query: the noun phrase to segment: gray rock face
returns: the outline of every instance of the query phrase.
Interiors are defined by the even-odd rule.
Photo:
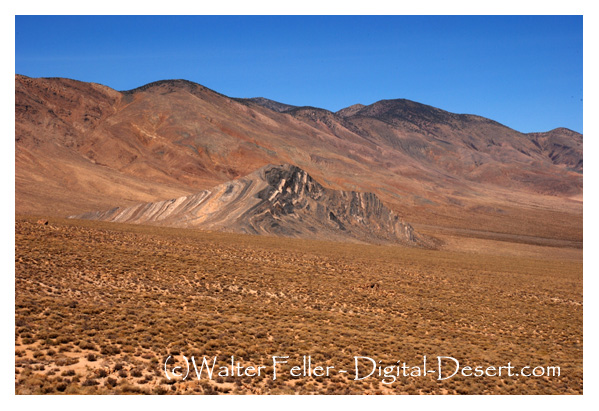
[[[413,228],[384,205],[374,193],[332,190],[324,187],[310,177],[304,170],[292,165],[268,165],[247,176],[189,196],[159,202],[142,204],[135,206],[88,213],[71,217],[76,218],[140,224],[153,224],[174,227],[196,228],[243,233],[292,237],[377,243],[400,243],[408,245],[425,245],[425,241],[414,232]]]

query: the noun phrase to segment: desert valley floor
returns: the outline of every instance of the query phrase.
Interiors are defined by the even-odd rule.
[[[15,323],[15,390],[17,394],[58,393],[281,394],[452,394],[582,394],[582,314],[582,242],[536,239],[532,237],[496,235],[455,229],[434,230],[423,225],[414,228],[444,241],[439,250],[292,239],[53,218],[45,225],[38,224],[36,218],[17,215],[15,233]],[[170,356],[218,357],[226,362],[231,357],[248,364],[267,364],[273,355],[289,356],[293,360],[309,354],[314,363],[351,368],[354,356],[368,356],[389,365],[399,361],[418,366],[424,356],[452,356],[467,365],[560,366],[560,377],[465,377],[460,375],[440,381],[435,377],[400,377],[394,384],[384,384],[375,375],[356,382],[351,375],[293,378],[283,373],[273,382],[270,372],[264,377],[216,377],[211,380],[165,378],[163,362]]]

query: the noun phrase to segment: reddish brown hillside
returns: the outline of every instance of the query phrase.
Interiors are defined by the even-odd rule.
[[[582,193],[582,136],[572,133],[526,135],[481,117],[455,114],[406,100],[383,100],[369,106],[354,106],[336,113],[309,107],[296,108],[264,99],[233,99],[191,82],[180,80],[161,81],[122,93],[101,85],[65,79],[34,79],[15,76],[16,212],[65,216],[117,206],[126,206],[188,195],[250,173],[267,164],[293,163],[330,188],[374,193],[386,204],[409,222],[515,233],[580,238],[581,210],[578,200]]]

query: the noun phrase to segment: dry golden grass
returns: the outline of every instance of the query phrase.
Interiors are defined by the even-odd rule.
[[[353,393],[418,394],[437,393],[484,394],[582,394],[582,250],[456,237],[444,233],[448,249],[435,251],[388,246],[372,246],[263,237],[70,220],[52,219],[47,226],[35,224],[36,219],[21,217],[16,220],[15,389],[17,394],[38,393],[188,393],[192,394],[237,393]],[[353,355],[364,355],[389,363],[421,364],[422,356],[449,355],[474,365],[560,365],[561,377],[541,378],[458,377],[438,382],[435,377],[407,378],[388,386],[373,377],[359,382],[337,374],[332,378],[260,378],[221,378],[210,381],[167,381],[160,366],[169,354],[234,356],[246,364],[266,364],[272,355],[311,356],[315,362],[351,368]]]

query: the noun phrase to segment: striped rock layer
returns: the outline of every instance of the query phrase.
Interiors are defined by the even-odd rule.
[[[246,176],[188,196],[123,208],[119,207],[104,211],[91,212],[71,217],[75,218],[139,224],[152,224],[172,227],[195,228],[252,234],[374,243],[401,243],[409,245],[425,244],[410,226],[384,205],[374,193],[333,190],[324,187],[310,177],[304,170],[292,165],[268,165]]]

